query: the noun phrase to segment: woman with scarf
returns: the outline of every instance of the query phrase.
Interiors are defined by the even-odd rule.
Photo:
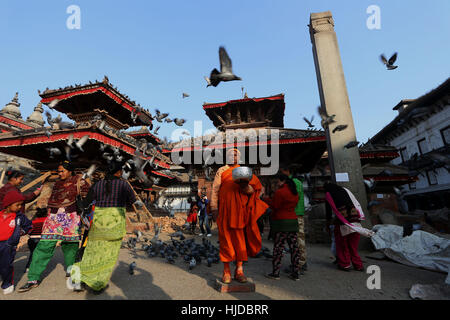
[[[104,179],[97,182],[91,189],[88,197],[89,201],[95,201],[94,217],[90,227],[85,250],[81,262],[75,264],[72,269],[70,283],[75,285],[70,289],[82,290],[80,283],[88,286],[97,294],[102,292],[107,286],[118,258],[122,240],[126,233],[126,207],[135,203],[140,207],[144,205],[136,200],[135,194],[126,180],[122,179],[122,163],[114,162],[108,166],[108,171]]]
[[[222,278],[222,282],[227,284],[231,282],[231,273],[229,263],[236,260],[236,269],[234,275],[234,279],[242,283],[248,282],[243,270],[243,262],[248,260],[248,255],[255,256],[261,249],[261,237],[257,223],[258,218],[265,212],[269,206],[260,199],[260,194],[263,186],[255,174],[249,182],[235,183],[232,178],[232,171],[239,166],[238,162],[240,157],[240,153],[238,149],[231,149],[227,151],[227,162],[228,164],[218,169],[213,184],[211,202],[211,209],[213,213],[214,220],[217,219],[217,223],[219,235],[219,253],[220,259],[224,264],[224,269]]]
[[[349,190],[334,183],[327,183],[324,185],[326,202],[326,211],[328,220],[333,211],[335,215],[334,224],[334,231],[337,259],[337,264],[339,269],[345,271],[349,271],[352,265],[356,271],[364,271],[363,263],[358,253],[358,246],[360,238],[360,234],[367,236],[371,236],[373,232],[361,226],[360,221],[364,219],[364,215],[361,207],[355,197]]]
[[[69,161],[65,161],[59,165],[57,170],[60,180],[54,184],[51,195],[48,201],[47,217],[42,228],[41,238],[34,251],[31,264],[28,273],[28,281],[24,286],[19,289],[19,292],[25,292],[37,287],[40,283],[40,278],[54,254],[54,250],[58,241],[62,241],[61,246],[64,256],[66,271],[66,277],[69,276],[70,267],[74,264],[79,245],[80,237],[80,217],[77,212],[77,196],[85,197],[89,190],[90,185],[86,180],[82,179],[80,175],[73,175],[74,169]]]

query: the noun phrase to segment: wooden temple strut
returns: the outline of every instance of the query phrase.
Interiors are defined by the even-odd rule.
[[[2,173],[0,179],[0,187],[3,187],[4,184],[3,183],[4,178],[6,171],[6,169],[5,169],[1,171],[3,172]]]
[[[140,197],[136,192],[129,181],[127,179],[127,182],[134,193],[136,198],[143,203],[143,206],[144,210],[152,221],[153,223],[153,217]],[[135,212],[138,213],[138,211],[135,205],[134,204],[132,205]]]
[[[27,190],[31,188],[38,183],[39,183],[43,181],[52,174],[51,171],[48,171],[36,179],[32,181],[20,189],[21,192],[25,192]]]

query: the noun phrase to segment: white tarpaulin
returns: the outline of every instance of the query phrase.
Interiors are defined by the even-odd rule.
[[[389,258],[400,263],[411,266],[422,267],[426,269],[439,271],[448,273],[450,269],[450,240],[419,230],[414,231],[410,236],[403,237],[403,227],[394,225],[381,225],[376,225],[371,229],[377,233],[371,239],[376,249],[381,251]],[[450,278],[450,272],[448,278]]]

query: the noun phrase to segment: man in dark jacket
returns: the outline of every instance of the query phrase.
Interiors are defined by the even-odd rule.
[[[31,221],[20,211],[25,199],[21,193],[16,190],[11,190],[4,196],[2,204],[5,209],[0,212],[0,272],[3,282],[1,286],[5,295],[14,292],[14,281],[13,277],[14,271],[13,264],[16,253],[16,248],[19,242],[21,236],[29,232],[32,227]]]
[[[203,225],[205,225],[207,233],[207,237],[208,237],[212,236],[209,224],[209,219],[207,210],[207,206],[209,202],[206,195],[202,195],[200,199],[198,200],[197,204],[199,208],[199,222],[201,233],[198,235],[202,236],[205,232]]]

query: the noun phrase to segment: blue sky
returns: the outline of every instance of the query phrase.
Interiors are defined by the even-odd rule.
[[[39,101],[37,90],[52,89],[103,78],[106,74],[113,85],[152,112],[156,108],[187,120],[185,128],[193,133],[193,120],[202,120],[204,130],[213,127],[202,108],[203,102],[219,102],[241,98],[241,85],[251,98],[286,93],[285,128],[307,128],[301,117],[315,115],[315,124],[321,126],[316,113],[319,97],[308,27],[310,13],[330,10],[333,15],[358,140],[364,142],[379,131],[397,115],[392,109],[401,99],[418,97],[433,89],[449,77],[450,31],[450,1],[390,0],[301,0],[240,0],[219,1],[209,0],[134,1],[78,0],[30,1],[0,0],[0,37],[3,46],[0,52],[0,107],[5,106],[18,90],[23,119],[28,116]],[[203,76],[219,65],[218,48],[224,44],[233,62],[234,72],[244,80],[220,84],[217,88],[207,88]],[[381,10],[381,30],[369,30],[365,24],[369,15],[365,12],[369,5],[378,5]],[[68,30],[66,8],[71,5],[78,5],[81,10],[81,30]],[[380,52],[389,55],[398,50],[398,70],[388,72],[379,61]],[[175,124],[165,124],[158,133],[170,137]],[[182,91],[192,95],[186,99],[181,99]]]

